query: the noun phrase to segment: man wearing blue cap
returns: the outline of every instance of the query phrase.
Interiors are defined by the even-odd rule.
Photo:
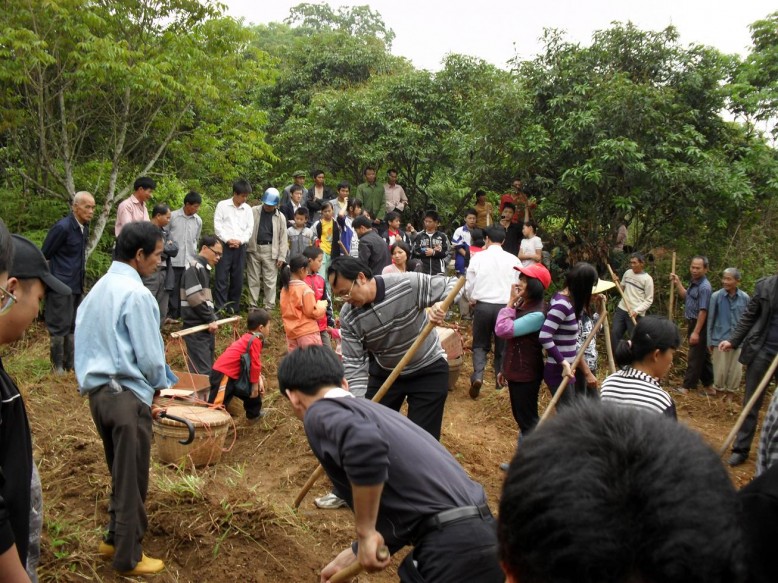
[[[288,250],[286,219],[279,209],[280,196],[278,190],[271,187],[264,192],[261,205],[253,206],[253,231],[248,243],[247,272],[250,308],[255,308],[259,306],[259,294],[261,285],[263,296],[264,308],[270,312],[276,304],[276,285],[279,269],[284,263]]]

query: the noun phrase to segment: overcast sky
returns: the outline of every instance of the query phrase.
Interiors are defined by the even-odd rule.
[[[392,52],[410,59],[417,68],[438,70],[443,56],[451,52],[477,56],[505,69],[507,61],[517,54],[523,59],[531,59],[540,49],[539,39],[544,28],[557,28],[567,31],[569,40],[589,44],[593,31],[608,28],[612,21],[631,21],[641,29],[660,30],[671,24],[678,29],[682,44],[700,43],[714,46],[723,52],[746,54],[750,45],[748,25],[778,9],[778,2],[763,0],[742,0],[738,2],[714,0],[536,0],[532,2],[487,0],[464,1],[454,0],[432,2],[421,0],[364,0],[353,2],[333,0],[331,6],[368,4],[382,15],[386,24],[396,32]],[[228,13],[249,23],[281,22],[288,16],[290,8],[301,2],[284,0],[265,2],[254,0],[222,0],[228,7]]]

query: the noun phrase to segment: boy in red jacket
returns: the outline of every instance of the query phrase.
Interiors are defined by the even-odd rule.
[[[323,346],[332,348],[331,339],[329,330],[334,327],[334,324],[331,300],[327,292],[325,281],[318,273],[322,263],[324,252],[318,247],[310,246],[303,251],[303,255],[310,260],[308,268],[309,273],[304,280],[315,293],[315,299],[318,301],[323,299],[327,301],[327,305],[326,314],[318,320],[319,328]]]
[[[234,382],[240,378],[241,366],[241,357],[246,352],[250,339],[254,339],[250,347],[251,357],[251,364],[249,377],[252,389],[251,396],[247,397],[238,396],[243,402],[247,418],[250,422],[255,421],[264,416],[261,397],[265,392],[264,380],[261,374],[261,353],[265,337],[270,333],[269,313],[263,309],[256,309],[249,312],[247,319],[247,326],[248,332],[229,346],[214,363],[210,375],[210,391],[208,399],[208,403],[215,403],[221,386],[225,387],[224,392],[223,403],[226,407],[234,396]]]

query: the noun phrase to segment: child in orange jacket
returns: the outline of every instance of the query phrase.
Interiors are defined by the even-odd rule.
[[[314,290],[316,300],[324,300],[328,303],[325,315],[317,321],[323,345],[331,347],[331,338],[328,329],[334,325],[331,300],[327,292],[324,278],[318,273],[322,263],[324,254],[320,247],[310,246],[303,251],[303,255],[309,259],[308,273],[305,279],[306,283]]]
[[[301,254],[290,258],[289,264],[284,267],[281,273],[282,290],[280,296],[281,313],[286,335],[288,350],[290,351],[300,346],[323,345],[319,331],[318,319],[326,315],[327,300],[316,300],[315,293],[305,282],[305,278],[308,272],[309,259]]]

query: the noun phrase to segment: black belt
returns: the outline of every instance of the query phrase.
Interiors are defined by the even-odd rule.
[[[272,242],[258,242],[257,244],[261,246],[272,245]]]
[[[493,516],[487,504],[478,506],[469,506],[454,508],[440,512],[425,519],[418,526],[413,540],[415,544],[432,531],[441,529],[448,525],[472,518],[479,517],[484,520]]]

